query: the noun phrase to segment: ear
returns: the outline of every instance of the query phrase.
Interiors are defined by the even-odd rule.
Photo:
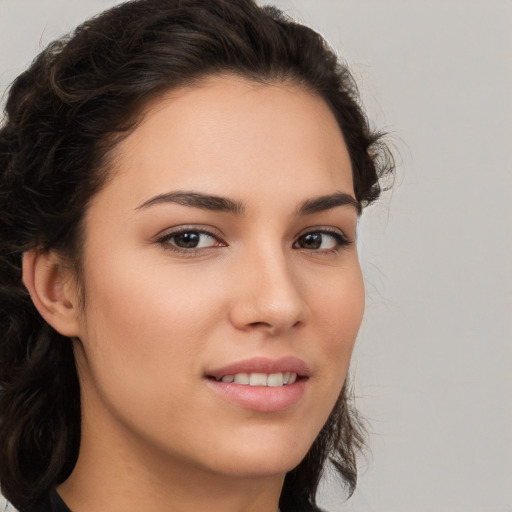
[[[34,249],[24,253],[22,267],[23,282],[27,289],[36,308],[44,319],[58,332],[69,337],[79,337],[79,320],[78,297],[73,281],[73,277],[70,270],[62,265],[61,259],[52,251],[43,251]]]

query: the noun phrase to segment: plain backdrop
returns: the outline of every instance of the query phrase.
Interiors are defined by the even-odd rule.
[[[394,191],[364,213],[360,228],[361,259],[366,278],[367,308],[352,366],[358,407],[370,423],[370,454],[362,461],[359,485],[352,499],[343,504],[343,493],[330,477],[323,483],[320,504],[332,512],[512,512],[512,34],[512,1],[496,0],[276,0],[272,3],[320,31],[352,67],[368,112],[375,125],[388,131],[397,153],[398,171]],[[0,0],[0,91],[4,90],[42,47],[89,16],[118,2],[111,0]]]

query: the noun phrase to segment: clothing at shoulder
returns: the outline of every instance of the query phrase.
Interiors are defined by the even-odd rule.
[[[52,490],[32,508],[31,508],[29,512],[71,512],[59,495],[55,490]]]

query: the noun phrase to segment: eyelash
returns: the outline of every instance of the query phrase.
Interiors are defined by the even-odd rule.
[[[326,249],[310,249],[297,247],[300,249],[306,250],[312,253],[337,253],[345,247],[351,245],[352,241],[343,233],[337,230],[326,228],[317,228],[306,232],[301,234],[293,244],[294,247],[300,239],[309,235],[321,234],[322,235],[327,235],[333,238],[335,242],[335,247]]]
[[[181,254],[185,256],[193,256],[199,252],[218,247],[226,247],[227,245],[225,242],[221,241],[219,234],[205,229],[190,227],[182,227],[175,231],[169,232],[158,238],[156,242],[164,247],[164,249]],[[179,236],[187,234],[194,234],[206,236],[216,241],[214,245],[207,247],[194,247],[186,248],[175,245],[172,241]]]
[[[200,252],[218,247],[225,247],[228,245],[221,240],[220,236],[216,233],[208,230],[191,227],[184,227],[175,231],[169,232],[156,239],[156,243],[164,246],[164,249],[178,253],[187,256],[193,256]],[[292,245],[293,248],[300,249],[311,253],[330,254],[336,253],[353,243],[346,235],[337,230],[321,227],[304,232],[299,235]],[[296,247],[299,240],[309,235],[318,235],[316,234],[327,235],[333,238],[335,242],[335,247],[324,249],[310,249],[302,247]],[[188,248],[176,246],[172,241],[181,235],[187,234],[204,235],[216,241],[216,244],[206,247],[190,247]]]

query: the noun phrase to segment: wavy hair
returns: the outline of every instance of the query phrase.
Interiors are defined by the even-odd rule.
[[[273,7],[259,7],[251,0],[130,0],[83,23],[71,35],[51,43],[11,85],[0,133],[0,481],[3,494],[21,511],[29,509],[38,499],[68,477],[76,463],[80,442],[80,388],[70,340],[56,332],[39,315],[21,281],[21,255],[29,249],[56,250],[71,260],[79,274],[84,215],[90,200],[109,179],[108,155],[119,141],[134,129],[146,104],[170,89],[193,84],[208,76],[229,73],[263,83],[292,82],[322,97],[333,111],[345,140],[351,160],[356,200],[362,209],[380,196],[380,180],[393,171],[393,161],[380,133],[373,132],[360,105],[356,86],[347,68],[318,33],[295,22]],[[363,442],[362,430],[345,386],[328,420],[303,461],[286,476],[280,502],[282,512],[314,511],[317,488],[325,465],[331,460],[351,494],[356,486],[356,454]]]

